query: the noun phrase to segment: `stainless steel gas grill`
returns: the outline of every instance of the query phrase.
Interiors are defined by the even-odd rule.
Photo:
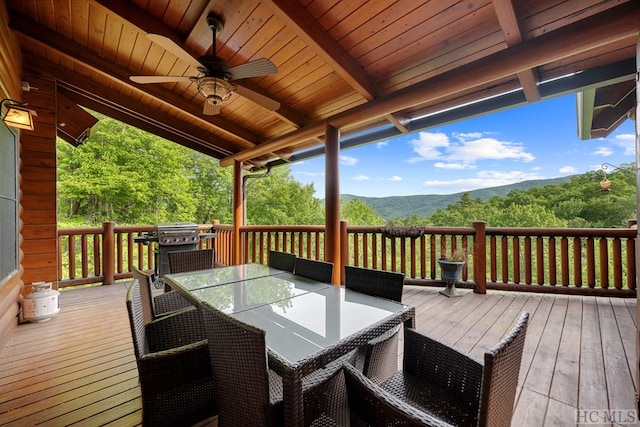
[[[155,265],[154,286],[159,289],[163,287],[163,276],[170,272],[169,266],[168,253],[174,251],[197,250],[200,239],[213,238],[217,237],[215,233],[200,233],[198,225],[194,223],[179,222],[181,223],[161,223],[156,225],[153,232],[140,236],[134,238],[134,242],[146,244],[155,243],[154,251],[155,259]]]

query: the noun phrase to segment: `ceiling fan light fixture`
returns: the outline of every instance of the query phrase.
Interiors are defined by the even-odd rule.
[[[234,88],[232,84],[223,79],[212,77],[204,77],[197,80],[197,87],[200,94],[205,97],[207,103],[214,105],[216,105],[226,101],[230,98]]]

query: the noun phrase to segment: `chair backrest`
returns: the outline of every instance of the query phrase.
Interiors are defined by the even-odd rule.
[[[139,291],[142,302],[142,307],[144,319],[144,323],[147,324],[153,321],[155,317],[155,308],[154,308],[151,279],[151,275],[134,266],[132,271],[134,282],[139,282]]]
[[[270,399],[265,332],[231,317],[203,303],[201,307],[207,336],[214,380],[216,388],[219,426],[267,426],[271,424],[269,417],[269,405]]]
[[[294,262],[296,258],[296,255],[288,253],[270,250],[268,260],[268,266],[281,270],[290,272],[294,272]]]
[[[296,257],[294,263],[294,274],[300,276],[326,283],[331,283],[332,279],[334,266],[333,263],[304,258]]]
[[[127,290],[126,303],[130,325],[135,356],[137,360],[147,353],[147,345],[145,329],[145,323],[143,305],[140,292],[140,285],[138,281],[134,280]]]
[[[379,297],[401,302],[405,275],[401,273],[370,269],[351,266],[345,266],[345,287],[365,294]]]
[[[213,248],[210,249],[175,251],[168,252],[169,269],[171,273],[176,273],[201,270],[210,269],[215,267],[215,252]]]
[[[386,391],[366,377],[349,363],[345,363],[343,368],[351,417],[351,424],[376,427],[399,426],[434,426],[451,427],[449,424],[415,408]]]
[[[480,400],[478,426],[509,427],[511,423],[516,392],[529,315],[527,312],[523,312],[509,333],[492,349],[484,354],[484,363],[483,376]]]

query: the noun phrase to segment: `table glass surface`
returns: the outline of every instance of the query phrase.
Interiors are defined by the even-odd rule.
[[[170,274],[164,276],[164,280],[172,287],[178,287],[185,291],[189,292],[197,289],[227,284],[245,280],[282,274],[291,274],[287,272],[260,264],[245,264],[239,265],[215,268],[211,269],[178,273]]]
[[[275,352],[292,364],[311,356],[319,351],[352,335],[368,329],[377,323],[407,309],[405,305],[389,300],[374,297],[341,287],[327,286],[304,293],[288,300],[259,306],[249,310],[236,312],[230,315],[240,320],[258,327],[266,331],[266,343],[270,350]]]
[[[277,275],[260,277],[227,284],[196,289],[189,292],[189,297],[196,302],[204,303],[225,313],[230,314],[268,304],[279,310],[286,310],[294,298],[303,294],[332,286],[332,285],[320,283],[313,280],[291,274],[286,272]]]

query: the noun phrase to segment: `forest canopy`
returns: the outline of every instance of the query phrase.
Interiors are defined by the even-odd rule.
[[[60,139],[57,143],[58,163],[58,217],[60,226],[75,226],[98,225],[104,221],[114,221],[121,225],[138,225],[180,221],[206,223],[217,220],[224,224],[232,223],[232,169],[220,167],[218,160],[93,112],[100,120],[91,135],[81,146],[74,147]],[[340,217],[353,225],[423,225],[468,226],[475,221],[486,221],[490,227],[625,227],[629,219],[636,218],[636,201],[635,168],[628,163],[607,174],[613,184],[610,192],[602,192],[598,184],[602,176],[602,172],[590,172],[572,177],[568,183],[512,191],[507,196],[481,200],[465,192],[459,200],[428,216],[414,215],[405,219],[385,219],[364,201],[356,197],[341,201]],[[269,176],[246,180],[246,224],[265,225],[307,225],[324,223],[324,201],[314,197],[314,184],[302,184],[293,178],[289,167],[281,166],[270,170]]]

